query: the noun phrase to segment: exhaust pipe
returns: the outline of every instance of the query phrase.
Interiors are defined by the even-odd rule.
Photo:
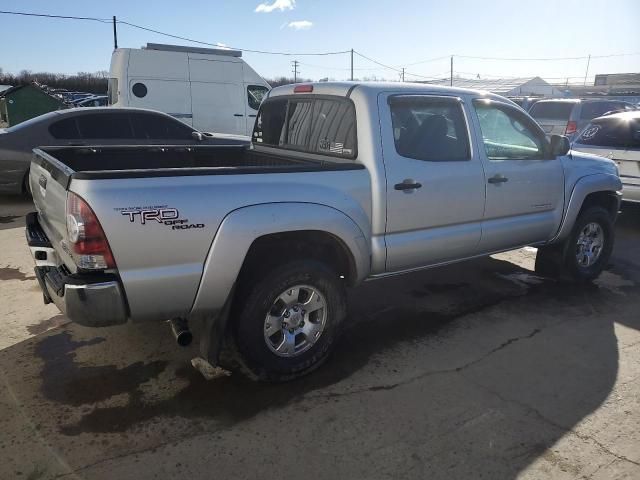
[[[187,321],[183,318],[174,318],[169,321],[172,333],[177,342],[179,346],[185,347],[191,344],[193,337],[192,333],[189,329]]]

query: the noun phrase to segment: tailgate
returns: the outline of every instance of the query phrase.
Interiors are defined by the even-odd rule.
[[[74,263],[64,247],[63,242],[66,238],[66,211],[67,191],[70,175],[68,168],[48,155],[40,152],[36,151],[30,169],[30,183],[33,199],[39,218],[39,222],[59,256],[71,270],[75,270]]]

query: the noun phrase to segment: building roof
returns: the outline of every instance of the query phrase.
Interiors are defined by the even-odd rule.
[[[499,94],[506,94],[525,85],[529,86],[552,87],[552,85],[539,77],[521,77],[501,79],[472,79],[453,77],[453,86],[456,87],[478,90],[484,90]],[[419,82],[424,83],[450,86],[451,78],[444,78],[442,79]]]
[[[2,92],[10,88],[12,88],[12,85],[4,85],[0,84],[0,92]]]
[[[11,86],[8,88],[1,91],[0,92],[0,97],[3,97],[12,93],[24,87],[26,85],[20,85],[16,86]]]

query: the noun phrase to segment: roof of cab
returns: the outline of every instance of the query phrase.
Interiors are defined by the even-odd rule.
[[[405,91],[409,93],[413,92],[462,95],[473,95],[505,101],[511,102],[503,97],[486,91],[436,85],[421,83],[399,82],[312,82],[301,84],[290,84],[274,88],[268,95],[269,98],[276,96],[290,95],[294,95],[294,88],[298,85],[313,85],[313,92],[310,94],[344,96],[348,96],[353,90],[363,91],[364,93],[377,95],[377,93],[389,91]]]
[[[630,110],[632,111],[627,111],[615,113],[598,117],[593,119],[592,121],[600,120],[605,119],[611,119],[611,118],[615,119],[626,120],[628,121],[633,120],[640,119],[640,110]]]

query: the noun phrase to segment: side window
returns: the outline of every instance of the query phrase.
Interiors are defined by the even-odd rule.
[[[133,139],[133,134],[128,115],[124,113],[110,113],[89,114],[78,116],[77,121],[82,138],[91,139]]]
[[[79,139],[81,138],[76,121],[75,117],[68,118],[52,123],[49,127],[49,132],[55,139],[66,140]]]
[[[324,98],[310,98],[291,99],[283,98],[270,99],[262,105],[258,115],[252,139],[255,143],[325,155],[350,158],[356,158],[356,123],[355,110],[351,102]]]
[[[135,139],[165,140],[191,140],[193,129],[179,121],[172,118],[168,118],[162,115],[158,115],[139,113],[134,113],[130,115]]]
[[[399,96],[390,98],[390,103],[395,146],[398,154],[409,158],[426,161],[464,161],[470,159],[470,151],[467,128],[460,102],[453,98],[432,98],[421,96]]]
[[[268,90],[265,86],[251,85],[247,86],[247,91],[248,103],[249,107],[255,110],[258,110],[262,101]]]
[[[492,102],[484,100],[474,100],[474,105],[479,121],[486,153],[489,160],[519,160],[544,159],[545,144],[544,135],[525,114],[514,109]]]

